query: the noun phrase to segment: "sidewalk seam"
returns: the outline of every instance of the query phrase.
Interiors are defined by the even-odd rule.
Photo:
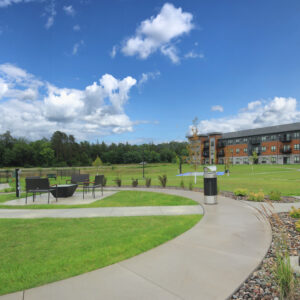
[[[184,300],[185,299],[180,296],[171,291],[147,278],[138,273],[137,273],[134,271],[120,264],[123,262],[120,262],[116,264],[120,265],[119,266],[128,271],[145,280],[167,292],[172,295],[182,300]]]

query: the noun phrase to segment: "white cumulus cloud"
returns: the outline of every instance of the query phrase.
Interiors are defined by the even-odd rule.
[[[275,97],[271,100],[263,100],[250,102],[246,107],[242,109],[235,115],[226,117],[209,119],[200,121],[197,126],[199,133],[206,133],[214,131],[227,132],[271,126],[296,122],[300,122],[300,112],[297,108],[297,99],[290,97]],[[192,124],[189,128],[189,132],[191,132]]]
[[[76,12],[72,5],[67,5],[69,6],[63,6],[63,9],[66,14],[70,16],[75,16]]]
[[[129,116],[125,112],[125,106],[129,98],[130,89],[138,83],[131,75],[120,80],[109,74],[103,75],[98,81],[91,84],[82,89],[59,88],[47,82],[40,80],[23,69],[11,64],[2,64],[0,67],[0,109],[1,113],[0,124],[0,132],[11,131],[14,136],[25,136],[33,139],[51,135],[56,130],[61,130],[74,135],[80,139],[86,139],[111,134],[117,134],[132,131],[134,125],[139,123],[130,120]]]
[[[84,41],[82,40],[74,44],[72,52],[73,55],[76,55],[81,47],[84,45]]]
[[[73,26],[73,30],[76,31],[80,31],[81,29],[80,25],[77,24]]]
[[[215,105],[211,107],[212,112],[213,111],[217,111],[222,112],[224,111],[224,108],[220,105]]]
[[[160,76],[160,72],[158,71],[154,72],[142,73],[140,80],[138,82],[138,86],[142,86],[144,84],[150,79],[155,79]]]
[[[187,52],[184,56],[184,58],[189,59],[198,58],[202,59],[204,58],[204,54],[202,53],[196,53],[196,52],[192,50],[192,51]]]
[[[136,55],[142,59],[146,59],[151,54],[159,50],[164,55],[168,56],[174,63],[178,63],[179,59],[177,53],[178,51],[173,42],[181,36],[190,32],[194,28],[194,24],[192,23],[193,15],[187,12],[183,12],[181,7],[177,8],[172,4],[166,2],[157,16],[153,16],[149,19],[142,21],[136,31],[136,34],[125,41],[121,50],[125,55],[130,56]]]

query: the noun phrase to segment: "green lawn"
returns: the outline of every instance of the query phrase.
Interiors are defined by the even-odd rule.
[[[168,216],[101,218],[69,219],[0,219],[0,238],[1,242],[0,253],[0,294],[4,294],[34,287],[80,274],[106,266],[136,255],[159,245],[175,237],[189,229],[201,220],[202,215],[192,215],[188,216]]]
[[[114,207],[137,206],[156,206],[197,205],[198,203],[193,200],[184,197],[159,193],[150,192],[134,191],[121,191],[107,197],[102,200],[98,200],[94,202],[89,204],[71,205],[58,205],[54,204],[46,205],[43,204],[39,205],[23,205],[15,206],[9,205],[0,205],[0,208],[7,208],[14,209],[18,208],[25,209],[53,209],[80,208],[103,207]],[[16,199],[16,196],[11,194],[7,195],[0,195],[0,203],[6,201]],[[5,196],[9,196],[7,200]]]
[[[300,170],[300,165],[254,165],[252,170],[252,165],[235,165],[230,167],[230,176],[219,176],[218,179],[220,190],[228,191],[232,191],[237,188],[246,188],[250,191],[256,192],[262,189],[267,195],[273,190],[280,190],[283,195],[300,195]],[[135,164],[125,165],[104,166],[100,168],[99,172],[107,177],[107,185],[115,186],[114,180],[118,175],[122,180],[122,185],[131,185],[132,178],[139,178],[139,185],[145,186],[145,181],[142,177],[142,166]],[[152,177],[152,185],[159,185],[158,175],[166,174],[168,177],[167,186],[180,186],[181,180],[183,180],[185,187],[188,187],[190,182],[194,181],[194,177],[175,177],[178,173],[178,166],[175,164],[147,164],[145,168],[145,177]],[[82,173],[89,173],[93,179],[95,173],[95,168],[80,168]],[[189,172],[194,170],[193,166],[185,164],[183,167],[183,172]],[[198,176],[196,187],[203,187],[203,178]],[[57,183],[65,183],[66,179],[58,177]],[[224,171],[224,165],[218,165],[218,171]],[[204,166],[198,166],[198,171],[202,171]],[[24,178],[21,183],[24,189]],[[51,180],[51,183],[55,183],[55,180]],[[49,169],[48,173],[54,172]],[[25,172],[21,173],[24,177]]]

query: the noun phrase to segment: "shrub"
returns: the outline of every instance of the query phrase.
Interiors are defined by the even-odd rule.
[[[270,194],[269,199],[270,197],[270,200],[276,201],[280,201],[281,199],[281,193],[282,192],[278,191],[274,190],[276,191],[271,191]]]
[[[193,182],[189,182],[189,190],[193,190]]]
[[[167,183],[167,175],[161,175],[163,176],[158,176],[158,178],[160,182],[161,186],[165,188]]]
[[[185,187],[184,181],[185,180],[181,179],[180,186],[183,190]]]
[[[133,179],[132,177],[132,187],[137,187],[138,185],[138,179]]]
[[[293,206],[292,207],[290,212],[290,216],[294,218],[300,218],[300,208],[298,208],[298,209]]]
[[[117,186],[120,187],[121,187],[122,182],[121,178],[116,178],[115,181]]]
[[[261,202],[264,200],[264,193],[261,191],[257,192],[259,193],[250,192],[248,198],[248,200],[252,201]]]
[[[299,220],[295,223],[296,229],[296,230],[300,232],[300,220]]]
[[[248,195],[248,190],[243,188],[239,188],[234,190],[234,195],[237,196],[241,196],[243,197]]]
[[[275,277],[279,287],[281,299],[290,299],[294,298],[292,296],[294,288],[294,282],[293,271],[291,267],[289,255],[287,251],[283,254],[277,252],[275,262],[276,262],[275,267]]]
[[[148,177],[145,179],[146,187],[148,187],[148,189],[151,185],[151,179],[152,178]]]

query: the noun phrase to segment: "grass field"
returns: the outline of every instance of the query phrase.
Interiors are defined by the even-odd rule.
[[[1,242],[0,253],[0,295],[37,286],[77,275],[109,265],[136,255],[159,245],[173,238],[189,229],[201,220],[202,215],[192,215],[188,216],[161,216],[105,218],[65,219],[0,219],[0,238]]]
[[[89,204],[71,205],[58,205],[54,204],[44,205],[25,205],[20,206],[4,205],[0,205],[0,208],[5,208],[14,209],[18,208],[25,209],[54,209],[77,208],[107,207],[114,207],[137,206],[166,206],[170,205],[174,206],[179,205],[197,205],[198,203],[192,200],[187,198],[174,195],[170,195],[159,193],[150,192],[132,191],[121,191],[117,193],[107,197],[102,200],[98,200],[94,202]],[[15,194],[10,194],[8,195],[0,195],[0,203],[5,201],[12,200],[16,198]],[[5,200],[7,196],[9,199]],[[21,196],[24,197],[23,193]]]
[[[283,195],[300,195],[300,165],[254,165],[252,170],[252,165],[235,165],[230,167],[230,176],[219,176],[218,179],[219,190],[232,191],[237,188],[246,188],[250,191],[256,192],[262,189],[267,195],[273,190],[280,190]],[[104,175],[108,178],[107,185],[115,185],[114,179],[119,176],[122,180],[122,185],[131,185],[131,178],[139,178],[139,185],[145,185],[145,181],[142,177],[142,166],[137,164],[131,165],[124,165],[104,166],[100,168],[99,173]],[[167,186],[180,186],[181,180],[183,180],[185,187],[188,187],[189,183],[194,181],[194,177],[175,177],[178,173],[178,166],[175,164],[147,164],[145,168],[145,177],[152,177],[152,185],[159,185],[158,175],[166,174],[168,178]],[[96,171],[94,168],[81,168],[81,173],[87,173],[94,175]],[[189,172],[194,170],[193,166],[187,165],[183,165],[183,172]],[[203,177],[198,177],[196,187],[203,187]],[[66,178],[58,178],[57,183],[65,183]],[[218,166],[218,171],[224,171],[224,166],[222,165]],[[199,166],[197,171],[202,171],[204,166]],[[50,183],[56,183],[52,179]],[[49,173],[54,170],[49,169]],[[24,179],[23,181],[23,189],[24,187]]]

